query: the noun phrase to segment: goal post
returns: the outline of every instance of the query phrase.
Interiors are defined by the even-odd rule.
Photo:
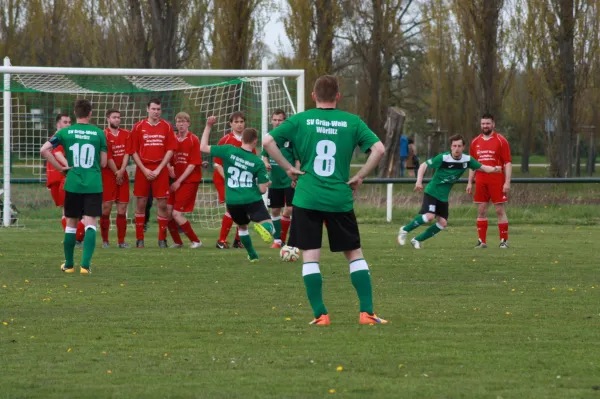
[[[55,133],[55,116],[63,111],[69,113],[74,123],[73,107],[76,98],[87,98],[93,103],[92,124],[106,128],[105,112],[113,107],[121,112],[121,127],[130,130],[135,123],[147,117],[146,106],[148,100],[156,97],[162,101],[162,118],[174,125],[177,112],[186,111],[191,117],[190,131],[201,136],[207,116],[214,115],[218,118],[211,135],[211,144],[215,144],[229,129],[228,118],[233,111],[245,112],[248,127],[253,127],[261,132],[261,141],[269,129],[269,113],[278,107],[291,115],[304,110],[304,70],[269,70],[265,61],[259,70],[133,69],[37,67],[11,66],[7,56],[0,71],[3,75],[2,84],[2,140],[3,146],[2,169],[3,184],[1,226],[15,225],[14,208],[19,210],[18,226],[29,220],[35,223],[43,223],[50,218],[54,224],[59,213],[45,187],[45,163],[38,152],[41,145]],[[212,184],[205,181],[212,178],[212,167],[203,170],[203,178],[192,220],[207,228],[217,227],[223,212]],[[134,197],[130,200],[129,214],[133,213]]]

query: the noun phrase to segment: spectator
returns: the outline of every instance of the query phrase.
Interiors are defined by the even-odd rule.
[[[400,177],[404,177],[405,173],[406,165],[408,159],[409,153],[409,151],[408,146],[409,142],[406,136],[402,135],[400,138]]]
[[[408,138],[407,143],[408,151],[407,149],[406,169],[413,172],[408,173],[409,177],[416,177],[417,170],[419,167],[420,162],[418,157],[416,154],[414,140]]]

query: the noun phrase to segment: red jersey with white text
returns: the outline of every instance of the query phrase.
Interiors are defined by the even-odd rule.
[[[130,149],[130,134],[127,130],[119,128],[116,135],[112,133],[111,129],[107,127],[104,131],[106,137],[107,145],[107,158],[111,159],[115,162],[117,169],[121,168],[124,156]],[[108,169],[108,165],[107,167],[104,169]]]
[[[160,163],[168,150],[175,151],[177,148],[177,141],[172,125],[160,118],[158,123],[154,125],[149,122],[147,118],[135,124],[131,132],[131,147],[129,151],[130,155],[136,152],[144,164]]]
[[[504,165],[511,162],[510,146],[507,140],[501,135],[496,132],[492,132],[488,139],[485,139],[485,135],[481,134],[473,139],[470,146],[470,155],[483,165],[494,166],[501,166],[503,169],[503,173],[496,173],[488,174],[481,171],[476,171],[476,179],[495,180],[504,181]]]
[[[233,132],[226,135],[220,139],[217,145],[232,145],[236,147],[241,147],[242,143],[241,138],[241,134],[238,139]],[[215,185],[224,185],[224,178],[219,174],[216,169],[213,174],[213,181]],[[221,158],[215,157],[213,162],[218,164],[222,166],[223,162]],[[256,156],[256,148],[252,151]]]
[[[47,181],[46,186],[49,187],[53,184],[58,183],[65,179],[67,177],[61,173],[54,168],[48,161],[46,167],[46,175]],[[51,151],[53,155],[54,154],[60,153],[65,157],[65,152],[63,146],[59,145]]]
[[[177,179],[183,174],[189,165],[195,165],[195,166],[192,172],[182,183],[200,183],[202,176],[202,171],[201,167],[202,161],[200,149],[200,142],[197,136],[190,132],[182,139],[177,136],[177,141],[178,145],[171,162],[174,166],[175,175]]]

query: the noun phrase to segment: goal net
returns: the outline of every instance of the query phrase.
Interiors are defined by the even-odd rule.
[[[146,104],[150,98],[161,99],[162,118],[174,125],[174,116],[183,110],[191,116],[190,131],[200,137],[208,116],[214,115],[218,118],[211,135],[211,144],[216,144],[221,137],[229,132],[229,117],[233,111],[245,112],[247,127],[255,127],[264,134],[268,131],[271,113],[278,107],[290,115],[298,111],[297,103],[299,82],[303,81],[302,71],[249,71],[131,70],[79,70],[72,68],[5,68],[2,83],[4,96],[0,110],[4,122],[0,134],[2,138],[4,156],[1,168],[3,181],[10,179],[10,187],[5,186],[0,198],[3,204],[0,225],[23,226],[56,225],[60,222],[61,210],[55,206],[46,186],[46,165],[39,153],[40,146],[55,133],[55,119],[57,114],[67,112],[75,123],[73,108],[75,99],[88,98],[93,104],[92,124],[102,128],[107,126],[105,114],[108,109],[115,108],[121,112],[121,127],[130,130],[135,123],[147,117]],[[209,229],[218,228],[225,207],[218,203],[217,193],[212,183],[212,161],[207,168],[203,169],[203,181],[200,186],[191,220],[201,228]],[[129,219],[135,212],[135,200],[132,195],[128,210]],[[130,179],[134,177],[135,165],[131,159],[129,168]],[[150,220],[156,220],[156,208],[152,208]],[[10,162],[7,161],[6,151],[10,151]],[[202,159],[211,161],[206,153]],[[11,214],[4,217],[7,208]]]

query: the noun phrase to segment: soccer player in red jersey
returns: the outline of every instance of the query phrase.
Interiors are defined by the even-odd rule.
[[[232,131],[219,140],[218,145],[223,145],[228,144],[238,147],[242,147],[242,134],[246,126],[246,118],[243,112],[237,111],[231,114],[229,123]],[[214,165],[213,181],[218,193],[220,205],[225,203],[225,185],[223,163],[221,159],[214,157]],[[228,235],[233,223],[230,213],[227,210],[222,220],[220,235],[216,245],[217,248],[222,249],[230,248],[227,242]],[[243,248],[236,229],[236,235],[233,246],[235,248]],[[256,149],[252,150],[256,155]]]
[[[477,230],[479,238],[476,248],[487,248],[486,238],[488,223],[487,217],[489,202],[494,204],[497,216],[500,239],[500,248],[508,248],[508,220],[505,207],[509,191],[512,172],[512,166],[509,142],[501,135],[494,131],[495,125],[493,114],[485,113],[481,119],[481,134],[473,139],[470,146],[470,155],[483,165],[496,166],[502,167],[502,173],[490,174],[470,170],[466,191],[471,195],[473,179],[475,177],[475,187],[474,202],[478,204]]]
[[[145,209],[150,188],[158,206],[158,221],[159,227],[158,238],[159,248],[167,248],[166,238],[168,221],[167,199],[169,195],[169,177],[167,165],[177,147],[177,141],[171,124],[161,118],[161,100],[152,98],[147,105],[148,118],[135,124],[131,132],[131,144],[129,152],[132,156],[137,166],[134,182],[134,195],[136,199],[136,212],[135,216],[136,234],[136,248],[144,248],[144,233]]]
[[[170,193],[167,204],[169,218],[168,227],[174,242],[171,248],[183,248],[183,243],[179,234],[179,227],[191,241],[190,248],[198,248],[203,245],[195,233],[190,223],[182,214],[194,211],[197,191],[202,178],[202,160],[200,150],[200,142],[197,136],[189,131],[190,121],[190,115],[184,112],[176,114],[177,142],[178,146],[169,166],[169,176],[175,180],[170,187]]]
[[[65,175],[56,170],[50,163],[47,163],[46,174],[47,180],[46,184],[56,206],[62,208],[62,216],[61,223],[64,231],[66,227],[66,218],[64,214],[64,203],[65,193],[64,189],[65,179]],[[71,118],[68,113],[61,113],[56,116],[56,132],[63,128],[71,126]],[[63,147],[60,145],[51,151],[57,160],[61,165],[68,166],[68,163],[65,156],[65,152]],[[85,225],[80,221],[77,226],[76,241],[76,247],[82,247],[82,244],[85,232]]]
[[[110,215],[112,210],[113,203],[117,202],[117,217],[116,221],[118,244],[118,248],[131,248],[125,241],[127,224],[126,213],[130,195],[129,192],[129,177],[126,169],[129,159],[128,151],[130,147],[130,133],[126,130],[120,128],[120,111],[116,109],[109,109],[106,113],[108,126],[104,131],[107,143],[107,155],[108,159],[107,166],[102,169],[103,189],[103,195],[102,216],[100,222],[101,232],[103,243],[103,248],[109,248],[109,242]]]

